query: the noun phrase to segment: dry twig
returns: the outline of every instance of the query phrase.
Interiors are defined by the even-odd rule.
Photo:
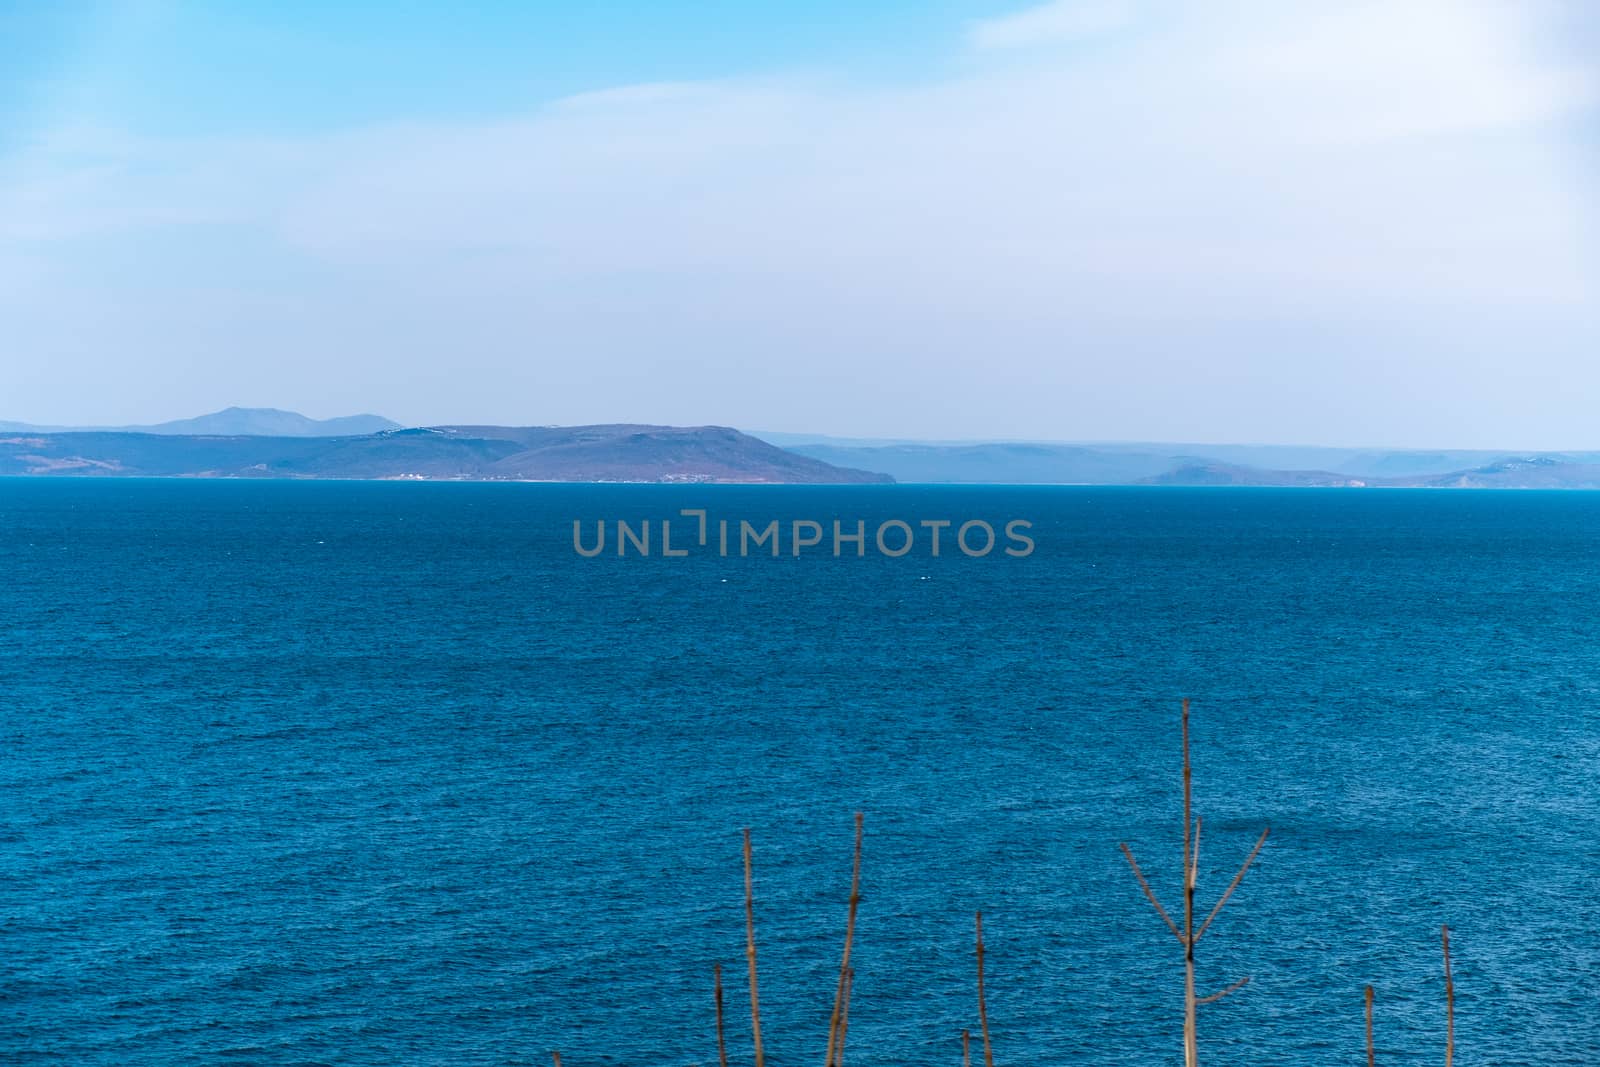
[[[860,895],[861,848],[863,825],[863,814],[859,812],[855,816],[855,839],[851,889],[848,908],[848,915],[841,969],[831,1018],[825,1067],[837,1067],[842,1061],[842,1034],[843,1020],[848,1013],[850,958],[857,911]]]
[[[982,934],[981,910],[975,914],[978,1004],[981,1035],[985,1067],[994,1067],[987,1020],[984,980],[984,959],[985,951]]]
[[[750,831],[745,828],[743,836],[743,850],[747,931],[747,948],[754,1049],[754,1060],[756,1067],[764,1067],[764,1052],[761,1032],[757,972],[756,945],[754,931],[752,861]]]
[[[728,1062],[724,1031],[724,1013],[723,994],[720,964],[715,964],[714,969],[714,989],[716,1024],[716,1034],[720,1067],[728,1067]]]
[[[1451,1067],[1453,1060],[1454,1042],[1453,979],[1451,965],[1448,925],[1441,926],[1445,976],[1445,992],[1447,1012],[1447,1025],[1445,1059],[1445,1067]]]
[[[1195,896],[1198,880],[1202,821],[1194,816],[1192,792],[1193,778],[1189,739],[1189,701],[1182,701],[1181,730],[1184,833],[1182,854],[1183,906],[1181,927],[1161,904],[1126,843],[1120,845],[1141,889],[1162,920],[1183,947],[1185,964],[1184,1000],[1185,1004],[1184,1035],[1185,1067],[1198,1067],[1196,1012],[1198,1006],[1218,1001],[1247,984],[1250,979],[1244,978],[1209,996],[1196,997],[1194,947],[1225,906],[1264,846],[1270,829],[1264,830],[1229,885],[1197,929],[1195,923]]]
[[[1365,1036],[1368,1067],[1375,1067],[1375,1054],[1373,1038],[1373,1013],[1374,991],[1372,986],[1366,985],[1364,994],[1365,1006]]]
[[[846,974],[844,996],[844,1002],[840,1018],[837,1043],[835,1051],[835,1062],[842,1067],[844,1051],[848,1028],[849,1012],[849,997],[855,971],[851,968]]]

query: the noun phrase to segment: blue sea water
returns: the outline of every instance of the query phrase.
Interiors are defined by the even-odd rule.
[[[1600,495],[1548,493],[897,487],[828,488],[106,481],[0,480],[0,1062],[34,1064],[538,1064],[715,1064],[712,967],[723,965],[732,1062],[750,1063],[739,831],[752,829],[764,1040],[773,1067],[822,1059],[846,915],[852,812],[867,820],[847,1058],[855,1065],[959,1063],[961,1029],[976,1029],[972,912],[984,909],[991,1030],[997,1063],[1179,1063],[1182,973],[1179,946],[1144,900],[1117,847],[1128,841],[1170,908],[1179,905],[1179,697],[1192,697],[1202,906],[1216,898],[1265,824],[1269,844],[1197,951],[1202,994],[1249,975],[1248,987],[1200,1011],[1201,1058],[1233,1066],[1362,1063],[1362,987],[1375,986],[1379,1063],[1441,1062],[1445,1021],[1439,925],[1452,926],[1459,1064],[1600,1064]],[[571,521],[673,519],[675,544],[692,528],[681,507],[752,521],[1031,520],[1031,556],[876,553],[734,557],[577,556]]]

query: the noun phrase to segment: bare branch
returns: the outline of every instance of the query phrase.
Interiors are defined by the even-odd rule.
[[[1190,868],[1188,872],[1188,886],[1191,891],[1197,886],[1200,849],[1200,842],[1203,820],[1196,816],[1194,828],[1194,837]]]
[[[716,1023],[716,1033],[720,1067],[728,1067],[728,1062],[724,1031],[724,1014],[723,991],[721,977],[721,963],[714,965],[714,991]]]
[[[1142,889],[1162,919],[1180,943],[1184,943],[1184,937],[1175,923],[1156,897],[1128,847],[1125,843],[1120,843],[1119,846],[1127,859]]]
[[[1201,1005],[1215,1002],[1245,986],[1250,981],[1249,977],[1245,977],[1225,988],[1213,994],[1201,998],[1197,998],[1196,1005]]]
[[[848,915],[841,969],[831,1018],[825,1067],[837,1067],[841,1058],[836,1051],[842,1040],[842,1021],[848,1010],[848,978],[853,934],[859,900],[863,814],[859,812],[855,814],[855,837],[852,882],[848,908]]]
[[[752,861],[750,832],[748,828],[743,832],[743,851],[747,928],[747,955],[749,975],[754,1051],[754,1060],[756,1067],[764,1067],[764,1054],[760,1023],[756,947],[754,931]]]
[[[984,945],[982,935],[981,910],[975,914],[978,1001],[981,1035],[984,1055],[985,1067],[994,1067],[988,1027],[984,986]]]
[[[835,1063],[842,1067],[844,1051],[848,1027],[849,1005],[850,994],[853,984],[854,972],[853,968],[846,972],[843,1009],[841,1013],[835,1055]]]
[[[1195,967],[1194,948],[1196,943],[1194,906],[1195,890],[1193,876],[1196,865],[1191,844],[1191,831],[1198,831],[1198,824],[1192,822],[1192,770],[1189,739],[1189,702],[1186,697],[1182,703],[1182,728],[1184,847],[1181,873],[1183,886],[1182,932],[1180,939],[1185,951],[1185,1013],[1184,1036],[1185,1067],[1198,1067],[1197,1032],[1197,1005],[1195,991]]]
[[[1372,986],[1366,985],[1364,994],[1365,1006],[1365,1036],[1368,1067],[1375,1067],[1375,1054],[1373,1038],[1373,1013],[1374,991]]]
[[[1202,937],[1240,883],[1262,848],[1270,832],[1270,827],[1264,829],[1257,842],[1228,887],[1194,937],[1196,942]]]
[[[1441,926],[1445,974],[1445,988],[1447,1012],[1447,1028],[1445,1058],[1445,1067],[1451,1067],[1454,1047],[1453,992],[1453,980],[1451,967],[1448,925]]]
[[[970,1046],[970,1032],[967,1030],[962,1030],[963,1067],[971,1067]]]
[[[1181,728],[1182,744],[1183,808],[1184,830],[1183,853],[1183,870],[1186,889],[1188,876],[1191,866],[1191,846],[1192,774],[1189,739],[1189,700],[1185,697],[1182,701]]]

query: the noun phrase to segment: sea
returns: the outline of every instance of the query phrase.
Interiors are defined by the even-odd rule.
[[[0,1064],[451,1065],[716,1065],[718,971],[727,1062],[754,1063],[741,835],[749,830],[764,1064],[785,1067],[824,1060],[849,910],[855,813],[864,826],[844,1058],[854,1066],[960,1064],[964,1030],[982,1063],[974,916],[983,912],[985,1011],[994,1064],[1180,1064],[1184,951],[1132,876],[1123,843],[1181,923],[1183,826],[1181,700],[1190,700],[1194,812],[1201,818],[1196,911],[1208,915],[1265,828],[1266,844],[1195,950],[1199,995],[1249,983],[1198,1011],[1200,1061],[1234,1066],[1365,1063],[1363,992],[1370,984],[1378,1064],[1443,1063],[1448,1030],[1460,1065],[1600,1064],[1600,493],[1554,492],[892,486],[677,486],[35,478],[0,483]],[[1449,926],[1453,999],[1447,1003],[1442,927]]]

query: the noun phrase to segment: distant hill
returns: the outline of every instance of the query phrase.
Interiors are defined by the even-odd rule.
[[[59,433],[138,433],[162,435],[271,436],[276,437],[329,437],[362,435],[400,428],[400,424],[381,416],[364,414],[316,420],[297,413],[277,409],[229,407],[221,411],[197,417],[144,426],[90,427],[45,426],[15,422],[0,421],[0,432]]]
[[[1600,460],[1589,454],[1570,456],[1556,454],[1508,459],[1491,464],[1421,481],[1417,484],[1441,488],[1533,488],[1600,489]]]
[[[374,414],[319,420],[276,409],[229,408],[214,414],[147,427],[70,430],[0,422],[0,475],[45,475],[485,480],[619,482],[1054,484],[1180,486],[1511,488],[1600,489],[1600,452],[1514,454],[1488,451],[1439,451],[1215,444],[877,441],[784,434],[752,435],[724,427],[677,427],[627,424],[562,427],[438,426],[406,430]]]
[[[970,445],[902,444],[871,447],[823,444],[791,445],[791,451],[836,465],[863,466],[892,473],[897,481],[918,483],[1099,484],[1125,484],[1161,474],[1175,466],[1172,456],[1138,453],[1118,454],[1086,447],[1022,443],[987,443]]]
[[[778,445],[833,464],[885,471],[901,482],[995,484],[1072,484],[1105,485],[1194,483],[1202,468],[1217,468],[1210,477],[1215,481],[1233,478],[1240,484],[1286,484],[1366,482],[1448,475],[1508,458],[1506,452],[1393,450],[1262,445],[1134,443],[868,441],[787,434],[761,435]]]
[[[1268,486],[1291,487],[1360,487],[1370,484],[1363,480],[1327,471],[1287,471],[1269,470],[1218,463],[1198,463],[1178,467],[1164,473],[1141,480],[1139,484],[1177,486]]]
[[[728,428],[604,425],[572,427],[443,426],[334,437],[164,434],[109,431],[42,433],[27,431],[0,432],[0,475],[31,475],[486,480],[590,482],[891,483],[889,475],[839,467],[796,454]]]

